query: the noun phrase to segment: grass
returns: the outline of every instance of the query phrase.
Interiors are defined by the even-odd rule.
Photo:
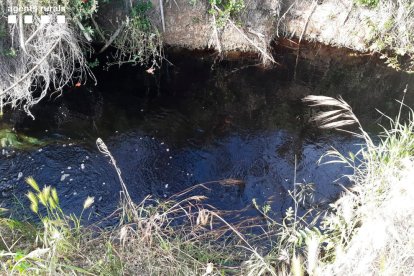
[[[261,215],[261,220],[231,224],[227,222],[219,211],[204,205],[202,196],[187,196],[190,189],[163,202],[148,198],[137,204],[132,202],[114,158],[102,140],[97,141],[98,149],[110,159],[119,176],[121,187],[120,207],[114,214],[119,218],[119,224],[113,227],[100,229],[98,223],[84,228],[82,222],[85,218],[64,214],[59,207],[56,191],[50,187],[40,188],[33,178],[26,179],[31,191],[28,195],[32,211],[39,216],[40,224],[20,222],[4,217],[0,222],[0,273],[22,275],[38,274],[117,275],[349,275],[414,275],[414,244],[412,240],[414,221],[412,213],[414,207],[413,168],[414,136],[414,112],[402,103],[399,115],[394,119],[389,118],[390,125],[386,127],[376,142],[365,132],[349,105],[341,99],[318,96],[309,96],[305,100],[313,108],[322,110],[314,118],[314,122],[323,128],[331,128],[353,133],[364,142],[359,152],[345,156],[333,149],[325,154],[338,162],[353,168],[355,173],[348,176],[354,184],[352,189],[345,189],[343,195],[326,210],[312,209],[312,198],[309,194],[313,187],[296,183],[290,192],[294,203],[281,221],[272,220],[270,206],[252,203]],[[84,208],[85,213],[93,202],[93,198],[86,198]],[[401,115],[406,109],[410,118],[404,122]],[[262,232],[253,234],[251,228],[260,228]],[[307,209],[304,215],[299,216],[297,211]],[[356,130],[349,130],[350,125],[356,125]]]
[[[365,28],[370,32],[366,42],[370,51],[374,51],[382,53],[382,57],[390,67],[399,70],[404,70],[410,72],[414,71],[414,22],[411,17],[414,11],[414,3],[409,0],[394,1],[390,0],[385,1],[373,0],[358,0],[357,3],[370,9],[375,11],[375,16],[368,16],[363,20]]]
[[[332,211],[327,212],[323,221],[323,231],[334,243],[334,251],[330,257],[331,262],[323,263],[320,267],[321,274],[356,275],[412,275],[414,271],[414,245],[409,237],[414,225],[412,213],[414,190],[412,184],[412,168],[414,164],[413,154],[414,132],[414,113],[412,109],[401,104],[400,112],[394,120],[388,117],[390,125],[385,127],[378,143],[374,143],[369,136],[365,133],[349,107],[341,99],[337,104],[333,104],[332,100],[319,97],[307,99],[315,104],[333,107],[342,111],[339,118],[331,113],[327,116],[330,120],[322,122],[322,126],[340,127],[344,125],[336,120],[342,120],[346,123],[350,118],[358,125],[359,131],[355,134],[364,140],[365,144],[357,154],[346,157],[333,150],[327,154],[335,157],[337,161],[353,168],[354,174],[349,176],[354,184],[351,190],[347,190],[344,194],[332,207]],[[402,121],[401,114],[405,108],[409,112],[408,120]],[[337,125],[332,125],[332,121],[336,121]]]
[[[161,34],[153,23],[156,20],[151,19],[154,8],[152,2],[147,0],[137,1],[131,8],[129,13],[120,25],[115,33],[109,39],[110,43],[107,42],[104,48],[110,45],[115,46],[116,51],[112,58],[114,61],[108,62],[108,66],[116,65],[120,66],[124,64],[143,65],[148,65],[151,69],[157,69],[160,67],[164,57],[163,50],[163,43],[161,38]]]

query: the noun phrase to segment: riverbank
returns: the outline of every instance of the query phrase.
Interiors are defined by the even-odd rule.
[[[348,176],[355,184],[326,210],[309,209],[305,214],[299,215],[300,207],[308,192],[305,187],[298,184],[289,192],[294,200],[293,206],[287,209],[282,221],[272,220],[270,206],[253,203],[258,212],[262,215],[261,219],[233,224],[228,223],[220,212],[204,205],[205,196],[186,195],[192,188],[164,202],[147,198],[139,204],[133,204],[119,171],[118,174],[122,190],[120,208],[111,217],[118,219],[118,226],[100,229],[98,224],[82,227],[82,214],[87,214],[95,199],[89,196],[84,202],[81,216],[66,216],[60,208],[56,190],[47,186],[43,188],[32,178],[26,178],[31,210],[39,215],[40,225],[1,218],[0,223],[2,272],[6,274],[18,274],[29,275],[38,273],[100,275],[132,275],[138,273],[142,275],[221,275],[226,274],[249,275],[340,275],[351,273],[355,275],[379,274],[408,275],[413,273],[413,244],[411,240],[413,225],[412,211],[414,194],[411,190],[413,158],[414,124],[411,120],[405,124],[399,123],[400,116],[390,121],[391,127],[376,144],[364,130],[350,108],[345,102],[326,97],[312,96],[306,99],[310,105],[323,111],[327,106],[331,111],[319,114],[314,120],[323,128],[340,128],[347,124],[355,124],[358,130],[354,133],[365,141],[358,155],[343,155],[336,151],[326,153],[330,158],[353,168],[354,173]],[[97,146],[117,170],[116,162],[104,143],[98,139]]]
[[[216,7],[220,10],[215,15],[213,4],[207,1],[195,1],[181,0],[163,2],[152,0],[153,7],[150,18],[161,34],[162,40],[165,45],[175,46],[190,49],[213,49],[219,52],[237,51],[246,52],[255,52],[267,59],[271,59],[270,53],[274,43],[278,44],[280,40],[289,39],[296,41],[295,49],[299,49],[302,42],[316,42],[334,47],[351,49],[363,53],[381,53],[389,64],[395,68],[411,70],[410,56],[414,54],[413,28],[414,22],[410,17],[414,6],[406,1],[395,3],[391,1],[362,1],[346,0],[342,1],[330,0],[319,1],[313,0],[300,1],[290,0],[235,1],[243,8],[230,10],[228,15],[221,15],[220,11],[224,8]],[[125,14],[122,10],[124,6],[120,1],[114,1],[101,7],[97,18],[98,22],[101,13],[103,18],[111,18],[111,22],[120,22]],[[118,23],[107,24],[102,21],[102,25],[113,32],[119,27]],[[220,18],[225,21],[217,23]],[[119,13],[113,13],[114,8]]]
[[[54,21],[47,25],[39,24],[41,14],[34,14],[37,24],[24,24],[22,19],[11,25],[5,20],[1,22],[0,45],[0,79],[2,107],[10,106],[14,108],[22,106],[28,115],[32,115],[30,109],[44,98],[50,90],[60,94],[67,85],[82,85],[88,79],[97,82],[91,70],[102,62],[108,67],[129,64],[146,66],[151,75],[164,64],[169,64],[164,55],[165,46],[180,47],[188,49],[209,49],[217,52],[220,59],[228,52],[254,53],[261,58],[262,64],[270,67],[281,63],[274,54],[278,43],[283,44],[287,41],[300,58],[304,42],[314,41],[328,45],[347,48],[360,52],[356,55],[377,53],[393,69],[411,72],[413,65],[413,21],[410,16],[414,9],[413,5],[407,1],[386,1],[350,0],[337,2],[332,0],[320,1],[275,0],[251,1],[238,0],[208,1],[135,1],[112,0],[98,5],[96,1],[68,1],[64,6],[68,12],[66,24],[59,24]],[[0,16],[6,20],[11,6],[29,4],[14,0],[0,6]],[[49,0],[30,4],[54,6],[60,3],[56,0]],[[100,47],[93,51],[91,45]],[[59,16],[51,12],[50,16]],[[31,38],[25,42],[25,37]]]

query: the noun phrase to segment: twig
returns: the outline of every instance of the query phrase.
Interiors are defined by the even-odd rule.
[[[276,34],[278,38],[279,36],[279,27],[280,23],[289,12],[294,5],[296,5],[296,1],[291,4],[291,5],[281,17],[279,18],[276,29]]]
[[[102,48],[99,52],[100,53],[104,52],[113,42],[119,35],[122,29],[124,28],[125,24],[126,23],[122,23],[121,25],[110,38]]]
[[[164,33],[166,28],[165,27],[164,11],[163,6],[163,0],[159,0],[160,8],[161,19],[162,23],[163,31]]]
[[[27,51],[25,45],[24,32],[23,17],[22,13],[19,13],[19,35],[20,45],[24,53],[27,54]]]
[[[44,26],[44,24],[41,24],[32,35],[28,38],[24,44],[26,45],[27,44],[31,41]]]
[[[109,157],[114,168],[118,176],[119,181],[121,185],[122,191],[125,197],[126,202],[129,206],[130,207],[130,211],[132,211],[135,219],[138,219],[138,214],[133,202],[130,196],[127,188],[125,184],[121,175],[121,171],[117,165],[115,158],[113,157],[111,153],[108,149],[106,145],[101,138],[96,139],[96,144],[100,152],[104,154],[105,156]]]
[[[93,16],[91,16],[91,20],[98,34],[105,43],[107,42],[107,41],[99,26],[95,20]]]
[[[232,20],[228,19],[227,19],[231,26],[237,30],[250,44],[254,47],[267,59],[274,63],[279,64],[274,60],[275,59],[271,56],[265,51],[260,47],[245,34],[241,29],[236,26]]]
[[[308,25],[310,21],[310,19],[316,9],[317,5],[317,0],[314,0],[312,4],[313,5],[312,9],[309,14],[306,21],[303,29],[301,34],[299,38],[299,45],[307,29]]]
[[[246,35],[244,31],[243,31],[235,25],[233,21],[229,18],[227,18],[227,22],[241,34],[248,42],[262,54],[265,59],[269,60],[273,63],[274,63],[278,64],[271,55],[268,54],[267,51],[264,50],[260,47],[252,40]],[[213,8],[222,13],[222,10],[215,5],[214,4]]]
[[[349,18],[354,6],[354,3],[352,3],[346,17],[345,18],[342,24],[343,26]]]
[[[297,54],[295,64],[294,74],[294,78],[296,81],[297,72],[297,68],[299,60],[300,51],[300,47],[302,39],[306,31],[311,18],[311,17],[316,9],[317,5],[317,0],[314,0],[312,4],[312,8],[307,18],[299,39],[298,44]]]
[[[92,42],[92,38],[91,37],[87,32],[83,25],[82,24],[78,19],[74,18],[75,23],[76,23],[82,32],[84,36],[87,40],[88,42]]]
[[[213,34],[215,38],[216,42],[217,49],[220,54],[222,51],[221,45],[218,33],[216,18],[214,14],[213,15],[213,28],[214,26]]]

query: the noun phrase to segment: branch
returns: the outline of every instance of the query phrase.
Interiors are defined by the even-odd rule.
[[[275,59],[260,47],[256,45],[258,44],[256,43],[247,36],[241,29],[236,26],[232,20],[228,19],[228,21],[232,27],[236,29],[246,40],[262,54],[265,58],[269,60],[273,63],[278,63],[274,60]]]
[[[106,43],[107,41],[99,26],[95,20],[93,16],[91,16],[91,20],[97,32],[103,41]]]
[[[92,39],[90,35],[89,35],[84,27],[80,21],[76,18],[74,18],[75,23],[78,25],[84,36],[87,40],[88,42],[92,42]]]
[[[269,60],[273,63],[277,63],[272,56],[267,53],[267,52],[257,45],[257,43],[252,40],[239,28],[238,28],[230,18],[227,18],[227,22],[241,34],[250,44],[260,52],[263,56],[264,57]],[[221,9],[214,5],[214,7],[217,11],[222,12]]]
[[[215,37],[217,49],[220,54],[222,51],[221,45],[218,32],[216,18],[214,14],[213,15],[213,29],[214,27],[213,33],[214,37]]]
[[[315,0],[314,0],[312,4],[313,4],[313,6],[308,16],[303,29],[301,34],[299,38],[299,44],[300,44],[304,34],[305,34],[306,31],[309,23],[310,21],[310,19],[316,9],[317,5],[317,1]]]
[[[159,0],[160,8],[161,18],[162,22],[163,32],[165,32],[165,26],[164,13],[163,4],[163,0]]]
[[[23,21],[23,17],[22,13],[19,13],[19,36],[20,46],[24,53],[27,54],[27,51],[25,46],[24,29]]]
[[[124,21],[121,25],[110,38],[101,49],[99,52],[99,54],[105,51],[113,42],[119,35],[121,31],[124,27],[125,26],[125,22]]]

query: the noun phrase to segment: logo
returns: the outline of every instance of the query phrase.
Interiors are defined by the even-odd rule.
[[[62,24],[66,23],[66,16],[63,14],[66,12],[66,8],[60,5],[56,6],[43,6],[30,5],[26,6],[10,6],[7,8],[8,16],[8,24],[17,24],[18,20],[18,14],[23,14],[23,24],[48,24],[55,20],[58,24]],[[35,20],[34,14],[42,14],[38,20],[37,16]]]

